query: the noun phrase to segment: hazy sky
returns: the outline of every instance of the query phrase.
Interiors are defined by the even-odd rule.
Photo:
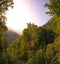
[[[23,30],[26,25],[26,23],[29,23],[30,22],[35,24],[39,26],[46,23],[51,17],[49,15],[45,14],[48,10],[48,9],[44,7],[45,2],[46,3],[49,3],[49,0],[14,0],[14,8],[9,10],[8,12],[7,10],[7,16],[6,14],[7,18],[7,26],[8,26],[16,30]]]

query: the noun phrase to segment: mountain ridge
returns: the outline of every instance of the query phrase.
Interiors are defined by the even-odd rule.
[[[8,42],[11,42],[21,36],[19,35],[21,34],[19,34],[14,30],[12,28],[8,27],[8,31],[6,31],[5,36],[5,37]]]
[[[43,24],[43,28],[48,29],[54,30],[52,31],[54,32],[58,35],[60,35],[60,17],[57,17],[56,16],[52,17],[44,26]]]

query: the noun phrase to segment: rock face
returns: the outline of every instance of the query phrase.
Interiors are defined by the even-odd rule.
[[[5,37],[8,42],[10,43],[11,42],[20,36],[20,35],[13,30],[14,29],[8,28],[8,31],[5,33],[6,37]]]

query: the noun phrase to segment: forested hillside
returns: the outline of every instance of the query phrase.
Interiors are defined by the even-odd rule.
[[[56,34],[57,36],[60,35],[60,17],[55,16],[53,17],[43,26],[44,28],[53,30]]]
[[[8,43],[7,42],[7,41],[0,40],[0,41],[2,44],[1,43],[0,47],[4,47],[2,48],[0,48],[0,49],[4,51],[2,52],[1,50],[1,53],[3,53],[3,59],[1,57],[0,60],[1,64],[5,64],[5,63],[8,64],[6,63],[11,64],[52,64],[50,63],[54,64],[57,63],[55,64],[60,64],[60,35],[58,35],[56,38],[56,32],[54,31],[58,29],[57,28],[53,30],[50,26],[53,26],[54,29],[56,27],[54,26],[58,24],[53,25],[52,25],[54,21],[51,19],[51,21],[47,21],[49,22],[45,25],[41,27],[39,27],[33,24],[29,25],[28,23],[28,28],[24,29],[23,31],[23,35],[22,35],[10,44]],[[59,31],[57,34],[60,34]],[[6,50],[5,52],[4,50],[5,48]],[[58,22],[60,21],[56,22],[59,24]],[[4,63],[3,62],[4,60]]]
[[[1,12],[0,10],[1,15],[0,13],[0,64],[60,64],[60,17],[58,13],[60,10],[60,8],[59,8],[57,12],[55,8],[54,9],[56,3],[57,5],[57,2],[60,7],[60,3],[60,0],[58,1],[59,0],[54,1],[56,0],[49,0],[51,1],[51,5],[49,6],[54,5],[53,8],[49,8],[53,10],[49,12],[51,13],[52,11],[54,16],[44,25],[39,27],[37,25],[31,24],[28,23],[27,25],[29,26],[23,30],[23,34],[19,37],[10,43],[5,39],[6,34],[5,36],[5,34],[7,30],[7,28],[5,24],[5,20],[4,20],[5,18],[3,14],[5,13],[6,9],[2,8],[4,6],[5,8],[8,7],[13,4],[13,1],[11,0],[12,1],[8,0],[9,1],[2,0],[4,1],[0,1],[1,3],[0,2],[1,8],[0,6]],[[2,13],[1,11],[3,11]],[[52,4],[53,3],[55,4]]]
[[[59,61],[60,55],[59,56],[60,52],[60,39],[59,41],[60,36],[57,36],[56,38],[56,34],[52,29],[48,29],[44,27],[37,27],[36,25],[32,24],[27,26],[29,27],[26,29],[25,30],[24,28],[23,35],[11,43],[7,49],[7,52],[9,56],[10,60],[9,61],[14,63],[15,64],[52,64],[50,63],[54,64],[57,63],[55,64],[60,64],[60,59]],[[50,23],[50,21],[46,24],[48,25]],[[52,23],[53,23],[53,21],[51,22]],[[55,27],[54,25],[53,28]]]

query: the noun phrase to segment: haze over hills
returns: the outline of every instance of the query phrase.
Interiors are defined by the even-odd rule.
[[[12,28],[8,27],[8,31],[5,33],[7,41],[10,42],[11,42],[20,36],[21,32],[19,30],[17,31],[13,30]]]
[[[7,27],[9,32],[10,31],[11,31],[16,33],[20,35],[22,34],[22,31],[15,29],[10,28],[12,27]]]

